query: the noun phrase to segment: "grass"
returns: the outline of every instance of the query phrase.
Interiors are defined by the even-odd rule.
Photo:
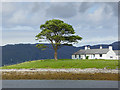
[[[33,68],[31,69],[42,68],[82,68],[80,69],[89,68],[101,68],[114,69],[118,68],[118,60],[98,60],[100,59],[94,60],[79,60],[65,59],[61,59],[57,61],[53,60],[54,59],[50,59],[48,60],[42,60],[30,61],[18,64],[6,66],[0,67],[2,69],[29,69]]]
[[[42,73],[38,72],[23,72],[25,73],[21,72],[17,72],[11,71],[13,72],[2,72],[2,79],[5,80],[21,80],[23,79],[28,80],[32,79],[33,80],[114,80],[118,81],[118,74],[106,73],[93,73],[95,74],[87,73],[88,74],[84,73],[72,73],[58,72],[60,73],[56,72],[52,73],[54,72],[40,72]]]

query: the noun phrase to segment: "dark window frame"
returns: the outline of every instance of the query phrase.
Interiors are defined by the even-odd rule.
[[[110,58],[113,58],[113,56],[110,56]]]
[[[99,54],[100,57],[102,57],[102,54]]]
[[[75,58],[77,58],[77,55],[75,53]]]

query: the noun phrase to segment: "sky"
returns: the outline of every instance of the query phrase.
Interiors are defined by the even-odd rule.
[[[2,12],[2,45],[10,44],[29,43],[34,44],[32,43],[37,43],[39,42],[35,40],[35,36],[41,31],[40,29],[40,25],[45,23],[45,21],[53,19],[59,19],[64,21],[64,22],[69,24],[72,25],[77,35],[81,36],[83,39],[77,44],[74,45],[77,46],[90,45],[103,44],[110,44],[116,41],[118,41],[118,3],[116,2],[3,2],[2,5],[2,11],[0,11],[1,14]]]

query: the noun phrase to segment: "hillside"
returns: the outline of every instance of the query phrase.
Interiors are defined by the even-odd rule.
[[[46,59],[53,59],[54,57],[54,52],[51,45],[49,44],[45,44],[50,47],[45,50],[38,49],[36,46],[35,48],[36,44],[16,44],[14,45],[8,45],[2,46],[2,65],[8,65],[15,64],[27,61],[37,60]],[[84,49],[84,46],[80,47],[69,46],[65,46],[61,48],[58,51],[58,59],[71,59],[71,56],[72,54],[80,49]],[[120,43],[120,42],[115,42],[110,45],[112,45],[114,50],[120,49],[120,46],[118,48],[118,46]],[[95,45],[93,46],[89,46],[92,48],[99,48],[100,45]],[[101,45],[104,47],[102,48],[108,48],[109,45],[105,44]]]
[[[7,45],[2,47],[2,62],[3,60],[2,64],[5,65],[14,64],[22,62],[34,60],[47,59],[53,59],[54,57],[54,51],[51,46],[50,44],[45,44],[51,48],[48,48],[45,50],[38,49],[36,46],[35,48],[36,44],[17,44],[15,45]],[[70,59],[72,54],[73,53],[79,50],[81,48],[77,47],[79,48],[71,46],[70,46],[65,46],[61,48],[58,50],[58,59]]]

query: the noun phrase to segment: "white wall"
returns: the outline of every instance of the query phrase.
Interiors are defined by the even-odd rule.
[[[81,58],[84,59],[85,59],[85,55],[81,55]]]
[[[102,54],[102,57],[100,57],[100,54],[94,54],[96,55],[90,54],[85,55],[90,57],[88,58],[91,59],[105,59],[106,58],[106,54]]]
[[[78,55],[77,54],[75,58],[75,55],[72,55],[72,59],[80,59],[80,56]]]
[[[72,59],[75,59],[75,55],[72,55]]]
[[[106,59],[116,59],[116,55],[114,51],[112,50],[108,51],[108,53],[106,55]],[[109,58],[112,57],[114,58]]]
[[[77,59],[81,59],[80,58],[79,56],[81,55],[77,55]]]
[[[87,57],[88,55],[88,59],[94,59],[94,56],[91,54],[86,54]],[[85,57],[85,59],[86,59],[86,58]]]
[[[102,57],[100,57],[100,54],[95,54],[95,58],[93,54],[91,54],[81,55],[80,58],[78,54],[76,57],[76,58],[75,57],[75,55],[72,55],[72,59],[80,59],[86,59],[86,56],[89,56],[88,60],[89,59],[120,59],[120,56],[117,56],[113,50],[110,50],[106,53],[108,54],[102,54]],[[112,57],[114,58],[111,58]]]
[[[86,56],[89,56],[88,60],[89,59],[105,59],[106,58],[106,54],[102,54],[102,56],[101,58],[99,54],[92,55],[94,54],[87,54],[85,55],[81,55],[80,58],[78,54],[76,57],[76,58],[75,57],[75,55],[72,55],[72,59],[80,59],[86,59]]]
[[[92,54],[88,54],[85,56],[89,56],[89,59],[116,59],[116,55],[113,50],[110,50],[110,52],[109,50],[107,54],[102,54],[102,57],[100,57],[100,54],[95,54],[95,56]],[[109,58],[112,56],[114,58]],[[84,57],[84,59],[85,59],[85,58]]]
[[[106,59],[106,54],[102,54],[102,57],[100,57],[100,54],[95,54],[95,58],[93,59]]]
[[[120,56],[116,55],[116,59],[119,60],[120,60]]]

